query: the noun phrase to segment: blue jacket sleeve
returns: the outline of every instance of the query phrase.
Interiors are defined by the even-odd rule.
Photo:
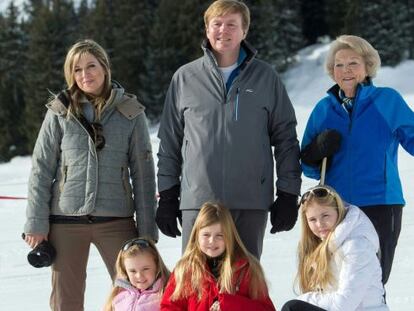
[[[384,88],[380,94],[383,98],[378,101],[378,110],[388,125],[390,129],[394,134],[404,149],[412,155],[414,155],[414,113],[398,92],[390,88]]]

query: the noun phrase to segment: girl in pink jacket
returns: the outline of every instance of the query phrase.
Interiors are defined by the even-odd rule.
[[[160,303],[164,290],[165,286],[170,274],[153,242],[149,240],[140,238],[135,238],[125,243],[118,255],[116,263],[117,279],[116,279],[111,293],[103,310],[108,311],[160,311]]]

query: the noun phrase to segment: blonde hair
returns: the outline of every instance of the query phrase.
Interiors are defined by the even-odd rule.
[[[335,284],[336,280],[331,270],[330,262],[331,258],[332,245],[331,240],[333,231],[337,226],[345,218],[346,210],[343,202],[340,196],[332,187],[325,186],[319,186],[309,189],[309,194],[301,205],[300,210],[301,226],[302,228],[301,237],[298,248],[298,271],[296,279],[298,283],[300,291],[303,293],[311,291],[317,291],[326,288]],[[326,239],[322,240],[315,235],[311,230],[308,224],[306,213],[309,207],[314,204],[329,207],[337,211],[338,217],[333,229]],[[322,188],[328,190],[328,195],[321,197],[315,196],[311,190]]]
[[[125,250],[121,249],[118,254],[115,266],[116,272],[116,278],[130,281],[125,267],[125,259],[129,258],[133,258],[140,255],[145,254],[151,255],[156,265],[156,280],[161,279],[162,281],[162,287],[159,293],[160,297],[161,298],[170,275],[170,272],[164,263],[161,256],[156,247],[154,243],[149,239],[140,238],[136,238],[126,242],[124,245],[132,244]],[[112,290],[110,294],[104,307],[103,311],[113,311],[112,303],[117,294],[123,289],[117,286],[113,286]],[[134,240],[142,240],[147,242],[149,244],[141,243],[133,243]]]
[[[349,35],[340,35],[336,40],[331,43],[330,48],[327,55],[325,63],[325,68],[329,76],[334,80],[334,73],[335,57],[336,53],[340,50],[347,49],[351,49],[362,57],[364,61],[366,69],[367,74],[370,78],[374,78],[377,72],[381,65],[381,61],[378,52],[369,42],[362,38],[357,36]]]
[[[174,272],[176,286],[171,297],[172,301],[188,297],[194,294],[198,294],[198,299],[201,299],[206,271],[206,264],[207,257],[201,250],[198,241],[199,232],[203,228],[216,224],[220,224],[224,238],[225,248],[224,257],[220,269],[220,275],[217,282],[220,292],[234,294],[237,290],[234,281],[234,275],[236,268],[234,265],[237,260],[244,259],[248,261],[248,269],[246,273],[250,277],[249,282],[249,294],[251,299],[255,299],[267,296],[268,291],[263,271],[257,259],[247,251],[238,234],[231,215],[229,211],[221,204],[208,202],[203,204],[193,227],[190,238],[183,256],[176,265]]]
[[[97,96],[91,96],[89,93],[88,96],[95,107],[98,121],[105,105],[105,100],[109,97],[112,86],[111,85],[111,74],[109,58],[105,50],[96,42],[90,39],[86,39],[77,42],[70,48],[66,56],[64,67],[64,74],[67,86],[71,97],[70,100],[71,104],[68,111],[75,115],[80,115],[82,109],[80,103],[81,98],[87,95],[77,86],[74,75],[74,70],[77,63],[82,56],[89,53],[95,57],[103,68],[105,75],[102,93]]]
[[[242,26],[246,35],[248,31],[250,24],[250,13],[249,9],[243,2],[235,0],[217,0],[212,3],[207,9],[204,14],[204,22],[206,27],[207,27],[211,19],[229,14],[237,13],[241,15],[242,19]]]

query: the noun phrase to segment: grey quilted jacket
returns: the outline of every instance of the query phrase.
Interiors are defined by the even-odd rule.
[[[94,143],[87,131],[75,117],[67,118],[67,109],[60,100],[56,98],[47,104],[48,110],[39,133],[32,156],[32,168],[29,181],[27,215],[24,232],[29,233],[47,234],[49,230],[49,215],[79,216],[84,215],[123,217],[135,216],[139,235],[158,239],[158,233],[155,223],[155,174],[150,140],[145,117],[144,108],[133,95],[126,94],[122,88],[114,85],[106,106],[102,113],[101,120],[105,145],[102,150],[97,151]]]

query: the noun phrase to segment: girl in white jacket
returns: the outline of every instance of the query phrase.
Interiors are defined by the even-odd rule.
[[[372,224],[365,214],[358,207],[351,205],[346,205],[335,190],[327,186],[317,186],[304,193],[300,202],[301,210],[302,233],[298,249],[298,257],[299,263],[297,278],[299,288],[302,294],[295,300],[291,300],[283,306],[282,311],[318,311],[322,310],[333,311],[361,311],[366,310],[385,311],[389,310],[384,300],[384,290],[381,280],[381,268],[377,253],[379,249],[379,242],[377,234]]]

